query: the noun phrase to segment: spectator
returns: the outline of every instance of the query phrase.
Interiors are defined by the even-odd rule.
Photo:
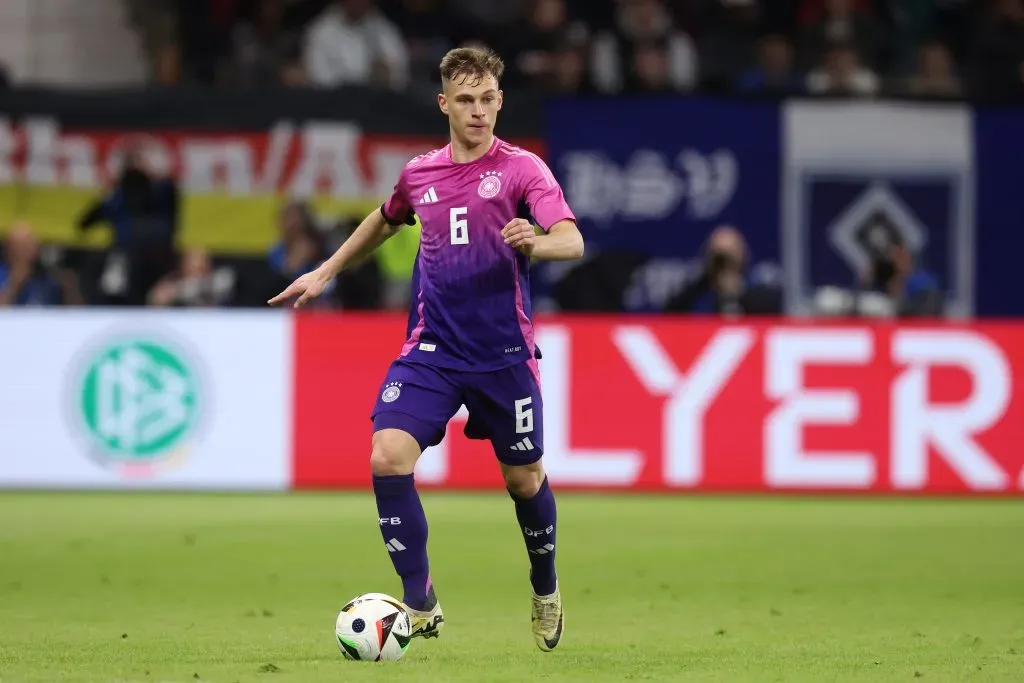
[[[943,314],[943,295],[935,276],[922,265],[900,233],[884,215],[875,215],[867,227],[868,262],[865,271],[860,273],[857,290],[853,292],[835,287],[824,287],[816,293],[817,314],[842,316],[859,315],[869,317],[937,317]]]
[[[405,89],[409,82],[409,58],[403,38],[396,27],[376,8],[374,0],[335,0],[309,28],[303,58],[307,76],[312,84],[321,87],[341,87],[347,85],[375,85],[397,90]]]
[[[996,0],[994,11],[984,21],[975,38],[973,54],[971,60],[972,83],[977,94],[984,96],[999,96],[1011,91],[1024,93],[1024,0]]]
[[[913,68],[920,57],[920,47],[939,37],[939,25],[944,16],[944,11],[961,0],[895,0],[881,5],[887,13],[880,18],[888,18],[891,25],[891,39],[893,52],[891,65],[894,70],[905,71]]]
[[[824,64],[810,73],[807,79],[807,89],[812,94],[828,96],[873,96],[879,90],[879,79],[873,72],[861,65],[856,51],[850,46],[843,44],[836,44],[827,52]]]
[[[669,73],[668,56],[664,48],[655,43],[637,44],[633,52],[633,62],[631,69],[635,79],[635,87],[641,92],[667,92],[673,89]]]
[[[510,42],[509,50],[514,56],[510,61],[513,67],[507,74],[506,80],[510,86],[533,85],[548,88],[553,84],[558,66],[557,62],[562,52],[583,46],[589,38],[586,26],[578,22],[570,22],[565,0],[533,0],[525,25],[515,32],[516,40]]]
[[[870,265],[868,270],[861,274],[862,295],[879,294],[887,298],[896,314],[904,317],[917,316],[937,316],[942,314],[942,295],[935,277],[920,264],[901,234],[883,214],[874,217],[869,227],[870,233],[866,240],[870,247]]]
[[[132,149],[125,155],[121,173],[111,191],[88,207],[79,220],[78,227],[84,231],[106,223],[112,225],[114,234],[112,248],[106,255],[99,288],[107,303],[119,303],[129,305],[144,305],[147,294],[155,282],[168,272],[174,261],[174,243],[176,239],[179,195],[176,183],[170,177],[160,177],[147,166],[142,149]]]
[[[554,68],[546,85],[549,92],[560,93],[572,93],[581,94],[590,90],[586,77],[586,58],[584,49],[564,48],[554,54]]]
[[[709,18],[710,28],[701,43],[702,81],[714,90],[728,89],[755,60],[755,49],[759,27],[760,8],[756,0],[719,0]]]
[[[739,92],[754,93],[761,93],[779,96],[801,93],[804,89],[804,80],[793,68],[793,50],[784,37],[771,33],[760,40],[758,64],[745,72],[737,81],[736,88]]]
[[[279,213],[278,222],[280,238],[268,253],[268,262],[275,277],[288,284],[301,275],[314,269],[325,256],[325,249],[322,238],[309,210],[303,202],[289,202]],[[278,288],[276,283],[271,289]]]
[[[952,58],[946,46],[939,42],[930,42],[919,48],[917,70],[906,82],[906,92],[913,95],[923,97],[955,97],[960,95],[962,90],[959,79],[953,71]]]
[[[149,293],[147,300],[148,305],[156,307],[208,307],[224,305],[230,300],[234,282],[233,274],[227,269],[214,270],[209,254],[201,248],[193,248],[185,251],[180,260],[179,268],[156,283]]]
[[[0,262],[0,307],[15,306],[35,306],[78,305],[82,303],[76,275],[63,269],[51,272],[43,266],[40,257],[40,242],[27,223],[14,224],[5,241],[3,258]]]
[[[623,0],[618,6],[615,29],[600,34],[594,41],[592,68],[595,87],[603,93],[612,93],[624,90],[644,91],[644,82],[633,69],[637,62],[636,51],[650,51],[652,45],[658,47],[667,64],[668,82],[672,90],[689,91],[698,84],[698,58],[692,39],[686,33],[675,26],[671,15],[660,0]]]
[[[859,62],[873,68],[878,57],[879,43],[879,29],[873,16],[854,0],[823,0],[819,3],[808,3],[803,10],[810,21],[801,36],[801,61],[806,65],[819,63],[832,49],[837,44],[841,44],[853,50]],[[816,12],[808,5],[820,5],[820,9]]]
[[[298,37],[283,28],[284,0],[257,0],[251,19],[238,25],[232,33],[232,50],[224,77],[228,82],[245,87],[288,85],[301,85],[305,79],[299,61],[301,51]]]
[[[397,0],[399,4],[398,10],[394,12],[397,25],[406,44],[410,65],[410,79],[417,82],[428,81],[438,82],[437,66],[446,51],[459,41],[451,36],[455,28],[447,21],[443,8],[443,0]]]
[[[748,254],[746,242],[742,235],[735,227],[726,225],[716,228],[708,238],[703,264],[698,276],[686,284],[666,305],[666,311],[735,315],[779,315],[782,309],[780,292],[773,284],[755,281],[748,273]]]
[[[194,83],[211,84],[216,82],[218,69],[231,44],[231,32],[239,17],[242,0],[176,0],[173,4],[177,40],[175,45],[164,45],[159,60],[158,68],[165,78],[172,78]]]
[[[334,289],[329,300],[342,309],[356,310],[379,309],[384,305],[385,285],[380,265],[377,257],[371,257],[341,273],[331,285]],[[333,232],[338,238],[331,251],[336,250],[354,231],[358,227],[359,219],[342,219]]]

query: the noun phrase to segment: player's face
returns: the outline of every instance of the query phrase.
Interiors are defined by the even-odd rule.
[[[465,79],[455,78],[445,86],[444,92],[439,95],[439,104],[442,111],[448,116],[453,133],[458,136],[469,146],[475,146],[491,139],[498,112],[501,108],[503,95],[494,76],[488,76],[477,82],[473,79]]]

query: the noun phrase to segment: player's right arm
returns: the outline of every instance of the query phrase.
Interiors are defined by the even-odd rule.
[[[293,306],[297,308],[320,295],[337,275],[348,268],[363,261],[398,231],[403,224],[412,225],[415,221],[414,214],[402,188],[404,177],[399,181],[391,198],[380,207],[371,212],[334,254],[316,269],[299,277],[284,290],[267,302],[272,306],[294,297],[298,297]]]

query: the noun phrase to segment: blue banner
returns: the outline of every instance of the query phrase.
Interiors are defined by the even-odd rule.
[[[818,102],[758,103],[689,98],[626,99],[556,100],[548,108],[548,146],[551,165],[578,217],[590,254],[622,254],[632,271],[622,289],[622,309],[657,310],[685,278],[709,233],[718,225],[733,225],[747,237],[753,264],[777,268],[787,312],[798,314],[814,311],[818,295],[829,287],[854,288],[870,279],[880,233],[899,239],[912,253],[913,269],[940,288],[945,312],[953,316],[1024,316],[1024,298],[1014,289],[1017,265],[1016,233],[1024,227],[1024,212],[1018,199],[1024,168],[1024,109],[976,109],[956,104]],[[542,269],[541,289],[554,278]]]
[[[778,240],[780,140],[778,106],[720,101],[665,98],[645,99],[616,98],[590,101],[578,99],[553,101],[548,108],[548,151],[553,171],[559,178],[589,244],[598,249],[639,251],[654,256],[692,258],[711,229],[726,222],[746,232],[754,252],[776,255]]]
[[[995,317],[1024,316],[1024,271],[1021,246],[1024,241],[1024,134],[1024,108],[986,108],[977,113],[975,119],[975,161],[977,181],[976,198],[976,224],[978,235],[976,242],[977,278],[975,290],[977,299],[976,310],[979,315]]]

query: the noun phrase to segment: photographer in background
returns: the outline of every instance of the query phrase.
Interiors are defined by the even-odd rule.
[[[144,305],[150,290],[176,263],[174,245],[177,228],[178,206],[178,191],[176,183],[170,178],[159,178],[147,168],[140,150],[131,150],[125,156],[121,173],[113,189],[84,212],[78,223],[79,229],[85,231],[101,224],[110,224],[113,228],[113,245],[103,258],[97,280],[98,298],[105,303],[139,306]]]
[[[868,265],[861,275],[856,292],[833,287],[819,289],[816,296],[817,313],[824,315],[878,317],[938,317],[944,314],[943,294],[935,277],[920,264],[903,236],[884,214],[872,216],[864,241],[869,257]]]
[[[887,298],[894,313],[900,317],[923,317],[941,316],[943,312],[943,297],[935,277],[917,263],[914,255],[899,232],[883,219],[879,219],[875,228],[878,240],[876,248],[872,250],[872,265],[864,280],[864,290],[859,297],[863,300],[871,294],[880,294]]]
[[[751,278],[748,272],[748,251],[745,239],[735,227],[726,225],[716,228],[709,237],[706,244],[703,265],[697,277],[687,282],[679,292],[669,299],[664,310],[668,312],[683,312],[716,314],[730,316],[753,315],[781,315],[781,295],[777,287]]]

